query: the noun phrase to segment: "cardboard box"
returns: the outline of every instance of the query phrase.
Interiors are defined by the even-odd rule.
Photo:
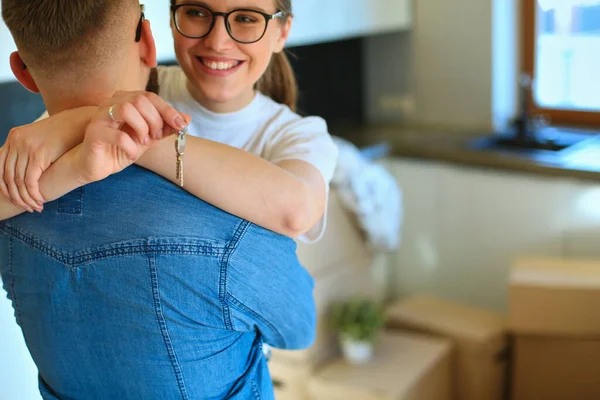
[[[600,360],[600,261],[575,259],[557,259],[521,258],[514,263],[510,276],[509,327],[516,336],[513,355],[512,392],[513,400],[545,399],[572,399],[583,400],[600,399],[600,376],[597,370]]]
[[[598,370],[600,363],[600,340],[590,339],[575,339],[548,337],[519,336],[515,338],[514,353],[512,392],[512,400],[600,400],[600,374]]]
[[[313,367],[308,364],[304,364],[290,363],[280,359],[273,359],[269,361],[269,368],[274,388],[276,400],[308,400],[308,384],[313,372]]]
[[[371,275],[372,271],[369,258],[349,260],[346,263],[315,277],[315,285],[314,294],[317,311],[317,330],[315,342],[309,349],[298,351],[289,351],[272,349],[273,359],[281,358],[289,362],[306,363],[313,365],[318,365],[340,354],[337,333],[330,328],[328,317],[333,302],[349,298],[357,294],[375,296],[375,285]]]
[[[323,236],[319,242],[308,244],[297,241],[297,254],[301,263],[314,278],[331,268],[344,268],[349,261],[359,259],[367,259],[371,257],[368,250],[362,233],[354,222],[354,217],[344,209],[337,197],[336,191],[332,189],[329,194],[328,205],[327,226]]]
[[[391,305],[386,311],[386,325],[390,328],[396,328],[448,338],[454,342],[455,348],[452,355],[453,371],[453,398],[457,400],[498,400],[504,398],[506,391],[507,361],[507,352],[506,317],[495,313],[456,302],[428,296],[418,296]]]
[[[521,258],[514,263],[510,276],[509,299],[509,324],[511,331],[520,334],[547,336],[600,338],[600,260]]]
[[[451,344],[448,340],[430,338],[408,333],[383,333],[376,349],[374,360],[368,364],[361,366],[351,365],[342,360],[337,360],[320,370],[310,379],[309,392],[310,399],[321,400],[447,400],[451,399],[450,356]]]

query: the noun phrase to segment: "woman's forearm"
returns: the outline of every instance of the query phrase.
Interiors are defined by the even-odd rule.
[[[188,137],[184,163],[185,189],[192,194],[221,209],[278,233],[293,237],[301,234],[320,219],[319,211],[315,211],[312,188],[296,175],[259,157],[242,150],[223,144],[195,137]],[[136,163],[176,183],[175,137],[165,139],[154,145]]]
[[[88,183],[77,173],[81,146],[79,144],[60,158],[48,169],[43,174],[39,181],[41,193],[47,201],[52,201]],[[26,210],[18,206],[13,205],[6,197],[0,195],[0,220],[11,218],[26,211]]]

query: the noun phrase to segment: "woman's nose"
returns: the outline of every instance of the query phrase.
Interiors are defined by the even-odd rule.
[[[214,26],[212,30],[205,38],[205,46],[213,50],[218,51],[230,48],[234,41],[230,36],[225,26],[226,22],[223,16],[215,16],[215,22]]]

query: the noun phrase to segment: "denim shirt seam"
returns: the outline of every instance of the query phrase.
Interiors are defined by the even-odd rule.
[[[257,312],[247,306],[241,301],[231,294],[228,294],[228,299],[231,304],[231,306],[235,308],[244,313],[248,313],[254,318],[260,321],[266,325],[274,334],[278,339],[280,343],[285,343],[283,336],[280,333],[273,324]]]
[[[145,238],[136,240],[137,244],[130,241],[126,241],[121,244],[117,243],[110,244],[103,246],[77,254],[70,254],[51,245],[42,240],[35,239],[21,230],[3,223],[0,227],[0,231],[4,231],[9,237],[16,239],[30,246],[62,264],[73,268],[80,267],[85,264],[96,261],[101,259],[127,255],[146,254],[150,253],[159,254],[169,254],[200,255],[214,257],[218,257],[227,252],[230,246],[220,246],[204,244],[200,243],[190,244],[181,243],[177,244],[150,244],[150,238]]]
[[[260,391],[257,384],[255,380],[251,380],[250,383],[251,387],[255,400],[261,400],[261,398]]]
[[[188,400],[189,398],[182,369],[177,356],[162,309],[162,305],[160,293],[158,274],[158,269],[156,265],[156,257],[154,253],[152,256],[148,257],[148,261],[154,307],[156,317],[163,340],[175,375],[180,392],[182,400]]]
[[[228,274],[230,259],[232,255],[238,247],[239,242],[241,241],[248,229],[250,222],[245,220],[241,220],[232,237],[225,251],[225,253],[221,259],[219,282],[219,299],[221,304],[223,316],[223,322],[226,329],[235,330],[227,298],[228,290]]]

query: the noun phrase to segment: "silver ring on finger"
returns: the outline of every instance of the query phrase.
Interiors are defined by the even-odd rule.
[[[113,105],[109,108],[108,113],[109,117],[115,122],[119,123],[122,121],[120,121],[116,118],[114,113],[114,109],[116,105]]]

